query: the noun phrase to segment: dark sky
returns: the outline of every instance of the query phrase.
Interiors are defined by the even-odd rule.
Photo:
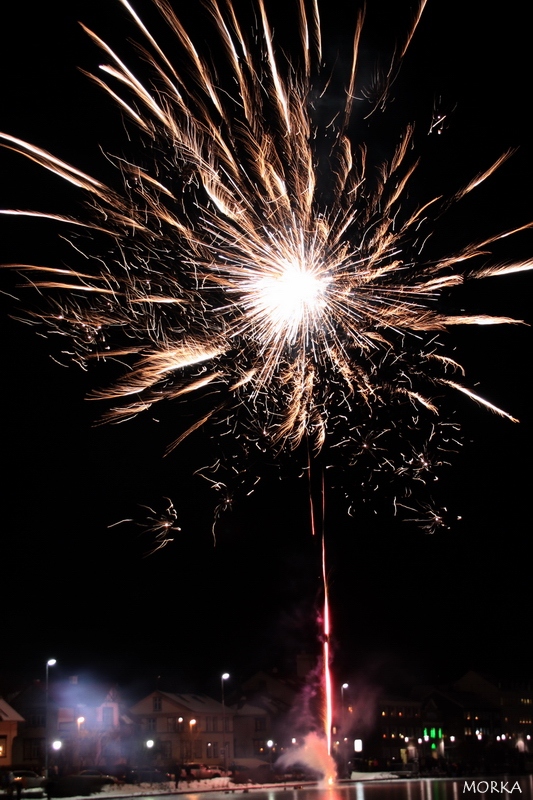
[[[203,433],[164,459],[165,446],[183,429],[180,420],[139,419],[117,426],[95,426],[104,409],[84,398],[110,378],[100,366],[88,372],[54,363],[55,344],[9,316],[36,302],[36,295],[16,288],[18,278],[5,271],[2,289],[21,300],[2,297],[3,363],[3,499],[1,559],[3,665],[7,669],[38,678],[51,655],[66,674],[96,670],[124,683],[135,676],[161,674],[209,688],[224,669],[241,678],[257,667],[287,667],[298,650],[317,650],[315,619],[320,600],[319,549],[309,534],[308,486],[290,475],[281,482],[268,467],[254,496],[240,498],[216,526],[216,547],[212,535],[214,492],[193,472],[214,454]],[[450,526],[429,537],[413,523],[398,521],[381,503],[359,505],[351,518],[339,493],[328,487],[326,520],[337,673],[341,679],[361,671],[378,682],[415,675],[445,678],[471,667],[513,674],[528,673],[524,661],[531,614],[530,502],[531,404],[527,386],[532,339],[529,327],[499,327],[457,330],[445,340],[467,371],[467,384],[522,420],[516,426],[455,395],[445,407],[462,425],[463,447],[439,478],[439,494],[448,509]],[[425,196],[457,189],[511,147],[518,151],[481,190],[437,222],[435,242],[452,250],[469,240],[533,220],[531,193],[533,162],[528,103],[531,80],[529,25],[523,5],[513,0],[493,13],[479,0],[468,5],[447,0],[430,1],[393,92],[392,108],[375,127],[374,150],[407,119],[417,119],[416,142],[424,158],[412,185]],[[118,2],[73,0],[69,5],[52,0],[29,12],[24,4],[14,4],[1,34],[1,129],[43,147],[94,175],[107,179],[111,170],[100,150],[128,152],[127,131],[114,107],[75,67],[94,70],[102,58],[75,22],[81,19],[116,45],[133,33]],[[1,205],[83,215],[79,193],[7,150],[0,153]],[[58,241],[62,228],[39,220],[1,218],[2,263],[54,264],[66,255]],[[531,274],[472,283],[451,301],[471,311],[501,314],[531,321]],[[389,48],[409,4],[369,2],[368,23],[362,68],[371,76],[377,54]],[[172,499],[181,529],[171,544],[149,557],[154,539],[142,524],[109,525],[129,517],[140,523],[166,509]],[[524,233],[496,247],[497,261],[531,256],[533,233]],[[326,52],[332,59],[351,25],[328,8]],[[442,136],[426,137],[433,106],[448,115]],[[145,0],[135,5],[170,44]]]

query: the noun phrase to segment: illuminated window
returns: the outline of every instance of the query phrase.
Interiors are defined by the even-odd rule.
[[[4,758],[7,757],[7,737],[5,736],[0,736],[0,758]]]

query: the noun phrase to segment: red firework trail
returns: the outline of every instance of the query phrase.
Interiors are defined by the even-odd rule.
[[[321,495],[322,499],[321,518],[321,553],[322,579],[324,595],[322,624],[323,628],[323,677],[324,697],[323,720],[328,755],[331,755],[331,735],[333,714],[332,689],[332,682],[330,666],[330,651],[329,644],[331,628],[327,574],[324,522],[325,518],[325,486],[324,475],[322,471],[321,482]],[[308,450],[310,519],[312,536],[316,535],[315,507],[311,479],[311,454]]]
[[[329,649],[330,627],[329,600],[326,567],[325,537],[323,533],[322,538],[322,573],[324,592],[323,627],[323,672],[324,688],[325,708],[324,721],[328,755],[331,755],[331,741],[332,719],[332,687],[330,665],[330,654]]]

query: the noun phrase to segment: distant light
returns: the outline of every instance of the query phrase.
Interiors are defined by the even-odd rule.
[[[47,666],[53,666],[57,663],[56,659],[52,658],[47,661]]]
[[[343,683],[342,686],[343,689],[347,689],[349,686],[349,684],[347,683]]]
[[[456,736],[452,735],[448,738],[450,738],[450,742],[455,742],[455,737]]]
[[[363,748],[363,744],[362,739],[359,738],[354,740],[354,752],[362,752]]]
[[[272,748],[274,744],[273,739],[272,741],[271,739],[267,741],[267,746],[270,748]]]
[[[221,678],[222,680],[226,680],[229,679],[230,675],[230,674],[226,672],[222,674]]]
[[[53,750],[57,751],[61,749],[62,745],[62,742],[58,740],[56,740],[52,742],[52,746]]]
[[[146,741],[146,747],[150,749],[153,748],[155,743],[154,740],[151,739]]]

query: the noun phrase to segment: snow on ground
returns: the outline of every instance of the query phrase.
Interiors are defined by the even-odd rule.
[[[95,800],[118,800],[118,798],[130,798],[160,795],[198,793],[222,791],[226,793],[230,793],[271,788],[280,790],[287,787],[295,788],[305,785],[315,785],[317,781],[311,781],[263,784],[247,783],[233,784],[228,776],[210,779],[192,780],[180,780],[177,789],[174,781],[158,783],[122,784],[106,786],[102,791],[89,796]],[[352,772],[350,782],[394,780],[395,775],[385,772]],[[45,797],[40,791],[34,790],[24,791],[22,797],[27,799]],[[87,800],[87,796],[78,795],[63,799],[66,800]],[[0,798],[6,794],[0,790]]]

